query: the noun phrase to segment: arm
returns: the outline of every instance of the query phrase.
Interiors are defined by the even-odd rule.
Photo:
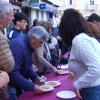
[[[38,77],[39,77],[37,73],[33,70],[33,66],[30,66],[28,72],[30,78],[34,83],[36,79]]]
[[[74,39],[72,46],[72,48],[74,52],[76,59],[80,62],[85,66],[87,67],[86,70],[86,71],[79,79],[74,82],[74,86],[78,89],[84,88],[92,86],[92,82],[93,84],[99,77],[100,79],[100,57],[97,53],[94,46],[91,42],[90,40],[83,38],[81,39]]]
[[[10,74],[11,82],[12,84],[17,85],[17,86],[23,88],[26,92],[26,90],[29,91],[33,90],[34,86],[34,83],[31,82],[27,79],[21,75],[20,70],[22,66],[24,59],[23,53],[23,49],[24,48],[20,47],[21,46],[16,43],[15,44],[13,40],[10,44],[10,47],[15,60],[15,64],[13,72]]]
[[[10,75],[11,79],[11,82],[15,85],[21,88],[25,91],[33,91],[34,87],[34,83],[33,83],[27,79],[22,76],[18,70],[17,71],[13,71]]]
[[[43,46],[38,48],[37,48],[33,51],[35,51],[35,54],[38,60],[38,62],[47,67],[50,68],[55,71],[55,67],[46,60],[43,56]]]

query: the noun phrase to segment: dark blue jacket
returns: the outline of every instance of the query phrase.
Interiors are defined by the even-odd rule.
[[[17,37],[21,36],[23,33],[22,31],[15,28],[12,28],[12,31],[10,32],[8,37],[10,40]]]
[[[28,38],[26,36],[22,36],[11,40],[10,42],[10,46],[13,56],[14,56],[15,64],[14,70],[11,72],[10,77],[11,81],[10,79],[11,83],[10,81],[11,85],[12,85],[16,87],[18,87],[26,91],[32,91],[34,87],[34,83],[28,80],[29,79],[31,79],[33,82],[36,78],[37,77],[39,76],[33,71],[32,66],[32,54],[33,50],[31,48],[29,44]]]

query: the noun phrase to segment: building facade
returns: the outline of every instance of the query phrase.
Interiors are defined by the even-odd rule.
[[[98,0],[59,0],[60,6],[59,11],[60,9],[60,15],[62,15],[64,10],[69,8],[73,8],[80,11],[84,17],[88,17],[90,14],[95,13],[99,14],[100,16],[100,1]]]
[[[14,13],[19,12],[24,12],[28,17],[28,26],[29,24],[28,28],[30,28],[32,26],[34,18],[35,19],[41,20],[48,21],[46,20],[50,20],[54,21],[52,20],[56,21],[55,18],[56,20],[55,16],[58,11],[58,5],[54,4],[51,2],[47,0],[6,0],[6,2],[9,2],[13,4],[13,7]],[[13,26],[13,23],[11,23],[11,24],[8,28],[4,29],[6,37],[8,35],[11,30]],[[4,1],[5,0],[0,0],[0,1]]]
[[[46,20],[54,20],[54,17],[58,10],[58,6],[57,5],[53,5],[53,3],[48,1],[49,0],[24,0],[24,2],[23,2],[21,7],[22,11],[26,13],[29,17],[29,26],[32,26],[34,18],[35,19],[48,21]]]

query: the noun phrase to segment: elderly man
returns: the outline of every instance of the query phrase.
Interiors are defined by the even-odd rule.
[[[11,52],[9,46],[7,38],[4,36],[2,32],[4,28],[6,28],[10,22],[11,22],[14,17],[13,16],[13,10],[11,4],[3,2],[0,2],[0,56],[1,54],[0,59],[0,69],[7,72],[11,72],[14,66],[14,60]]]
[[[7,98],[3,95],[1,95],[2,91],[3,92],[2,88],[3,90],[3,87],[5,87],[9,81],[9,77],[7,73],[9,73],[13,70],[14,64],[14,60],[10,49],[9,46],[7,38],[4,36],[2,30],[3,32],[3,29],[7,27],[10,22],[11,22],[14,17],[13,16],[13,12],[12,5],[9,3],[4,2],[0,2],[0,100],[1,99],[3,100]]]
[[[22,90],[27,91],[33,91],[38,93],[43,92],[39,87],[40,86],[35,85],[34,82],[38,79],[39,79],[38,75],[34,71],[32,67],[32,53],[34,52],[34,48],[36,48],[41,47],[44,42],[48,39],[48,34],[46,30],[42,27],[40,26],[36,26],[32,28],[29,31],[27,36],[21,36],[11,40],[10,43],[10,47],[14,57],[15,61],[15,65],[14,69],[11,73],[10,75],[11,83],[10,81],[11,86],[15,87],[17,91],[17,95],[19,96],[22,91]],[[29,81],[29,79],[31,80],[33,81]]]

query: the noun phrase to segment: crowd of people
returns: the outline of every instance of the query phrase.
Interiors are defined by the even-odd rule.
[[[73,80],[73,84],[76,90],[76,94],[78,95],[80,99],[85,100],[99,100],[100,92],[100,67],[99,69],[100,63],[100,16],[94,13],[89,16],[87,20],[80,14],[80,12],[74,9],[66,9],[62,17],[58,28],[59,32],[58,36],[55,37],[51,34],[53,34],[53,26],[52,22],[35,19],[33,22],[33,26],[32,26],[27,30],[28,20],[28,16],[22,12],[21,13],[19,12],[14,14],[12,4],[4,2],[0,2],[0,98],[3,100],[16,100],[18,96],[20,96],[21,95],[23,91],[31,91],[38,94],[45,92],[39,87],[38,83],[39,84],[41,84],[41,79],[46,77],[40,77],[48,72],[53,72],[59,76],[60,72],[57,68],[57,64],[62,63],[65,59],[64,63],[68,63],[69,69],[69,79]],[[6,37],[3,32],[4,28],[8,28],[7,27],[12,20],[14,24],[14,26],[8,36]],[[70,54],[64,56],[62,55],[67,52]],[[27,33],[23,33],[25,32],[26,29]],[[61,57],[63,61],[61,62]]]

